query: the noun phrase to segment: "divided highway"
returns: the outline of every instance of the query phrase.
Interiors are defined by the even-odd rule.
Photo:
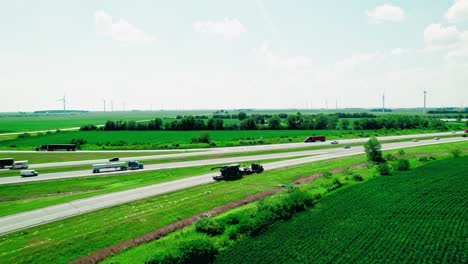
[[[165,193],[192,187],[213,182],[212,177],[214,173],[204,175],[186,178],[174,181],[151,185],[124,191],[116,192],[78,200],[70,202],[3,217],[0,218],[0,235],[30,227],[89,212],[146,198]],[[310,157],[305,157],[291,160],[287,160],[270,163],[264,165],[266,170],[270,170],[303,164],[321,160],[331,159],[360,154],[364,153],[362,146],[349,149],[338,149],[333,153],[322,154]],[[386,150],[447,143],[456,142],[467,141],[468,138],[447,138],[439,140],[426,140],[418,142],[404,142],[383,144],[381,149]]]

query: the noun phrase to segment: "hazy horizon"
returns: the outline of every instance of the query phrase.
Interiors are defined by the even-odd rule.
[[[385,93],[385,108],[421,108],[423,104],[423,90],[427,91],[427,108],[466,107],[468,93],[468,0],[421,1],[382,1],[368,0],[356,2],[299,0],[289,4],[279,0],[231,1],[207,0],[193,2],[175,1],[101,1],[86,0],[77,2],[50,0],[38,2],[19,0],[4,3],[0,12],[0,84],[3,101],[0,105],[0,112],[24,112],[62,109],[61,98],[66,95],[67,109],[102,111],[106,100],[106,110],[128,110],[162,110],[259,109],[312,109],[357,108],[380,108]]]

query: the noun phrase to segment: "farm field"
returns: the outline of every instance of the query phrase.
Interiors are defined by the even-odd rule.
[[[446,263],[466,263],[468,259],[466,244],[468,217],[468,202],[466,198],[468,194],[468,157],[433,162],[405,173],[401,172],[389,177],[379,177],[371,181],[340,190],[324,198],[317,207],[308,212],[302,213],[292,220],[276,224],[270,231],[258,237],[244,240],[222,252],[216,259],[216,263],[305,263],[309,262],[320,263],[398,262],[403,263],[429,262]]]
[[[34,150],[37,146],[51,143],[58,144],[70,143],[74,139],[84,139],[87,143],[81,146],[83,150],[103,150],[108,149],[112,150],[145,149],[208,148],[211,144],[203,143],[192,143],[192,138],[198,138],[206,132],[200,131],[92,131],[73,131],[71,132],[65,132],[53,133],[10,140],[0,141],[0,149],[7,150]],[[254,131],[241,130],[209,131],[210,139],[217,147],[228,146],[281,143],[302,142],[307,136],[316,135],[326,135],[329,140],[337,139],[356,138],[365,135],[397,135],[438,132],[434,130],[414,130],[376,131],[329,130],[252,130]]]
[[[240,181],[228,182],[221,182],[175,192],[114,207],[40,226],[2,236],[0,242],[0,260],[7,262],[26,263],[33,261],[37,263],[47,263],[52,260],[57,263],[65,263],[94,251],[143,234],[173,222],[213,208],[231,201],[239,200],[247,196],[275,188],[280,184],[287,184],[298,178],[316,173],[349,166],[355,164],[360,164],[365,161],[364,155],[329,161],[322,161],[311,164],[273,171],[267,171],[257,176],[248,177]],[[441,159],[448,157],[447,150],[453,147],[466,147],[466,145],[460,144],[422,147],[412,149],[415,156],[417,152],[434,155]],[[319,188],[325,188],[330,184],[324,180],[317,182]]]
[[[157,116],[163,118],[172,118],[179,114],[186,115],[190,114],[194,115],[211,113],[211,111],[187,111],[183,112],[179,111],[135,111],[117,112],[95,112],[71,114],[5,114],[0,114],[0,133],[17,132],[29,131],[50,130],[62,129],[66,128],[79,127],[83,125],[91,124],[98,125],[103,124],[108,120],[118,120],[135,121],[153,119]]]

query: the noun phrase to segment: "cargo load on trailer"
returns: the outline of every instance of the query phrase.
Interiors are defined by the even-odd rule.
[[[102,170],[104,169],[108,169],[123,170],[121,171],[127,170],[127,167],[125,162],[112,162],[108,163],[94,164],[92,165],[93,171],[93,173],[98,173]]]
[[[12,158],[3,158],[1,159],[0,160],[0,169],[4,169],[6,167],[12,166],[14,163],[14,159]]]
[[[233,164],[222,166],[212,168],[212,170],[215,169],[219,168],[220,170],[220,175],[214,176],[213,179],[218,181],[221,180],[236,180],[241,178],[245,175],[249,175],[255,173],[260,173],[264,171],[264,170],[263,166],[259,164],[254,163],[249,167],[245,167],[241,169],[239,164]]]
[[[37,150],[35,151],[75,151],[76,149],[76,144],[50,144],[46,145],[41,145],[35,149]]]
[[[326,137],[324,136],[311,136],[307,137],[304,141],[306,143],[318,141],[324,142],[326,141]]]

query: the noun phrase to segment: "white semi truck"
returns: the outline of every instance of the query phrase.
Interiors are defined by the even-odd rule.
[[[93,164],[93,173],[98,173],[103,169],[112,169],[124,171],[128,169],[133,170],[139,169],[143,169],[144,167],[143,163],[136,161],[132,160],[128,162],[128,167],[125,162],[113,162],[97,164]]]

